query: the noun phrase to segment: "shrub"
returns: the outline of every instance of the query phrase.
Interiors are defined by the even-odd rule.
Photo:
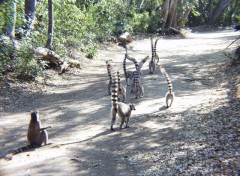
[[[30,46],[26,44],[16,51],[16,53],[17,59],[15,63],[15,68],[14,72],[16,73],[17,77],[26,80],[34,80],[38,75],[43,74],[43,70],[42,66],[38,63],[36,57],[35,59],[33,48]]]
[[[4,75],[7,70],[11,70],[13,67],[13,60],[10,58],[13,58],[14,48],[12,43],[9,37],[4,36],[0,36],[0,82],[1,82],[5,81],[5,77]]]
[[[135,13],[132,21],[130,24],[131,24],[133,31],[138,32],[146,32],[149,26],[150,20],[149,13],[147,12],[143,12],[145,13]]]

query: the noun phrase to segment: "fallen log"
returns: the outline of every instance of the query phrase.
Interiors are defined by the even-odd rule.
[[[171,27],[168,29],[169,34],[181,34],[181,33],[178,29]]]
[[[50,50],[46,48],[41,47],[37,47],[35,50],[35,55],[40,59],[38,60],[45,61],[47,64],[48,65],[60,67],[59,75],[65,72],[70,68],[80,68],[80,61],[78,60],[81,56],[78,54],[74,53],[70,53],[70,55],[76,59],[69,58],[65,60],[64,60],[57,54],[53,51]]]
[[[62,58],[57,54],[53,51],[46,48],[41,47],[37,47],[35,50],[35,54],[39,59],[47,62],[47,64],[56,66],[60,66],[64,62]]]
[[[69,58],[68,60],[64,61],[62,65],[61,64],[59,74],[63,74],[64,73],[70,68],[75,68],[73,67],[78,68],[80,68],[80,61],[72,59]]]

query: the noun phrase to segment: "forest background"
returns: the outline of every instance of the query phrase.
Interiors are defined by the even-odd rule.
[[[227,26],[236,25],[240,20],[240,1],[236,0],[54,0],[0,0],[0,7],[0,87],[6,86],[7,75],[10,72],[14,73],[18,78],[33,79],[38,75],[43,74],[43,70],[50,65],[45,62],[39,61],[35,54],[36,47],[44,47],[57,53],[59,57],[65,60],[69,60],[69,53],[74,50],[82,51],[87,58],[93,58],[97,51],[99,46],[99,42],[102,42],[116,38],[125,31],[132,33],[149,33],[154,34],[159,33],[162,35],[171,34],[173,30],[181,31],[183,29],[198,27],[198,29],[210,29],[223,28]]]

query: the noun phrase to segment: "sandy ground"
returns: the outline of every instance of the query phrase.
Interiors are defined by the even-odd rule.
[[[228,97],[225,81],[218,77],[217,70],[227,59],[222,52],[237,36],[236,32],[230,30],[225,31],[206,33],[189,33],[185,39],[172,38],[168,39],[160,38],[157,47],[157,52],[160,57],[160,62],[169,74],[172,81],[176,98],[171,108],[165,109],[165,96],[167,89],[166,80],[157,68],[153,75],[148,75],[148,61],[142,66],[143,82],[145,93],[143,98],[137,100],[128,90],[127,102],[136,104],[136,109],[133,113],[129,123],[130,128],[119,130],[119,120],[115,125],[116,132],[110,131],[110,112],[111,104],[110,97],[107,93],[107,73],[104,61],[109,60],[123,75],[122,64],[125,51],[121,47],[113,45],[102,48],[94,59],[85,62],[80,70],[75,70],[59,76],[53,71],[49,71],[49,75],[46,86],[36,82],[35,86],[40,88],[27,93],[20,89],[18,93],[24,96],[10,102],[8,106],[0,111],[1,122],[0,127],[0,156],[8,151],[26,144],[26,134],[31,111],[38,109],[43,126],[51,125],[54,127],[48,130],[50,140],[53,144],[15,155],[11,161],[0,160],[0,170],[6,175],[138,175],[153,175],[157,171],[151,169],[162,164],[153,157],[164,155],[164,150],[159,150],[167,146],[183,145],[189,138],[180,134],[188,124],[183,119],[194,114],[207,114],[226,104]],[[130,56],[135,58],[139,61],[147,55],[151,55],[149,38],[143,37],[136,37],[129,52]],[[130,70],[135,69],[130,60],[127,64]],[[124,78],[121,82],[125,85]],[[171,175],[169,171],[166,175]]]

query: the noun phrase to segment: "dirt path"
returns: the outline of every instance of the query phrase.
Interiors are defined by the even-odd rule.
[[[16,91],[16,98],[0,97],[9,104],[0,111],[1,122],[0,127],[0,156],[7,151],[26,144],[26,133],[31,111],[39,109],[43,126],[52,124],[53,128],[48,131],[50,139],[54,144],[16,155],[11,161],[0,161],[0,169],[7,175],[132,175],[165,175],[218,174],[228,175],[230,172],[236,175],[240,170],[238,145],[240,140],[235,135],[237,130],[224,133],[227,142],[232,147],[222,150],[222,144],[216,136],[217,130],[222,130],[222,122],[217,111],[228,113],[223,107],[228,107],[228,90],[226,86],[228,82],[217,69],[223,63],[227,60],[221,51],[236,38],[237,33],[232,31],[222,31],[218,32],[197,34],[188,34],[187,39],[163,39],[159,40],[157,49],[161,62],[171,77],[176,97],[172,107],[168,109],[165,108],[165,96],[167,89],[166,81],[157,68],[153,75],[148,75],[148,62],[143,67],[143,81],[145,89],[145,96],[140,99],[134,99],[134,95],[128,94],[127,101],[135,104],[137,110],[133,112],[130,122],[130,128],[119,130],[119,122],[115,123],[116,132],[110,131],[110,109],[111,103],[110,98],[107,94],[107,75],[105,65],[105,60],[109,60],[122,71],[122,62],[124,55],[124,50],[117,46],[110,46],[103,49],[98,53],[97,58],[86,63],[82,70],[65,74],[59,77],[53,74],[47,81],[47,86],[38,85],[42,91],[33,91],[29,94],[28,89]],[[139,60],[150,53],[150,42],[148,38],[135,39],[129,54]],[[132,63],[128,62],[128,69],[134,69]],[[236,119],[224,119],[231,122]],[[18,94],[25,96],[19,98]],[[230,139],[228,135],[233,135]]]

